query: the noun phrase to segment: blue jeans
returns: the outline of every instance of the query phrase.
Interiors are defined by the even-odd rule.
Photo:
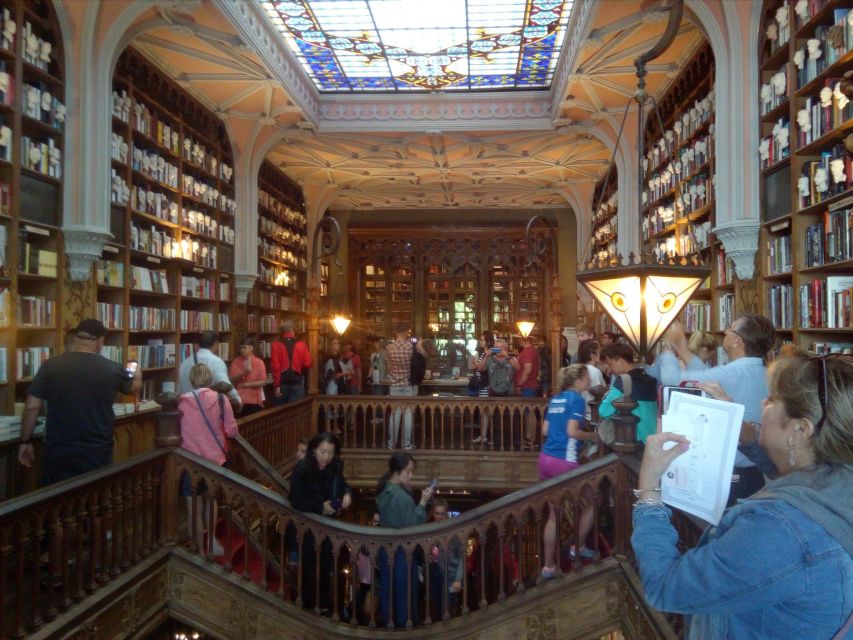
[[[294,383],[290,384],[282,383],[280,385],[281,396],[276,403],[278,405],[282,405],[302,399],[305,395],[305,388],[304,383]]]
[[[407,603],[411,602],[411,617],[413,625],[420,624],[419,607],[421,585],[418,578],[419,568],[423,563],[422,558],[415,557],[412,566],[410,585],[411,598],[407,600],[407,579],[409,568],[405,553],[400,546],[395,552],[393,574],[393,626],[400,628],[405,627],[408,617]],[[379,616],[383,624],[387,624],[389,620],[391,572],[385,548],[380,548],[377,555],[377,566],[379,570],[379,584],[376,585],[379,599]]]

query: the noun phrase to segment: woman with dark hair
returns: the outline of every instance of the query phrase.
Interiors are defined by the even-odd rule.
[[[412,455],[403,451],[395,453],[390,457],[387,470],[378,483],[376,493],[376,498],[382,527],[403,528],[425,523],[427,519],[426,506],[431,498],[433,490],[429,485],[421,491],[420,501],[416,504],[412,495],[411,482],[416,464]],[[409,563],[402,548],[398,546],[394,559],[394,595],[393,618],[395,627],[405,627],[410,616],[413,624],[419,624],[419,611],[420,581],[417,574],[423,565],[423,555],[415,555],[411,573],[411,612],[409,617],[407,596],[407,576],[409,572]],[[389,619],[389,598],[390,572],[387,555],[383,547],[378,554],[377,563],[380,573],[379,595],[380,601],[380,617],[386,624]]]
[[[305,458],[298,463],[291,478],[289,498],[293,508],[299,511],[332,517],[337,517],[341,510],[349,508],[352,500],[351,490],[343,476],[343,462],[340,458],[340,448],[337,440],[331,433],[323,432],[313,437],[309,443]],[[315,580],[316,568],[316,556],[313,536],[309,533],[305,537],[302,557],[303,585],[302,596],[304,608],[314,609],[316,586]],[[325,539],[321,547],[320,562],[320,610],[328,610],[331,605],[331,596],[329,588],[332,583],[333,562],[331,544]]]
[[[468,395],[472,397],[489,397],[488,371],[484,367],[481,369],[480,365],[484,363],[490,354],[490,350],[494,345],[494,336],[492,332],[487,330],[482,333],[478,341],[478,345],[475,353],[471,354],[469,361],[469,376]]]
[[[708,528],[696,547],[682,553],[678,545],[678,535],[671,522],[671,510],[661,502],[660,480],[672,461],[692,446],[684,437],[668,432],[648,436],[638,480],[637,501],[634,508],[632,544],[638,561],[646,599],[656,610],[688,614],[688,639],[848,638],[853,622],[853,404],[853,358],[833,354],[829,357],[793,357],[774,361],[767,373],[768,396],[764,401],[756,440],[778,469],[780,477],[726,511],[718,525]]]
[[[572,357],[569,351],[568,344],[568,340],[565,335],[561,335],[560,340],[560,348],[559,359],[560,357],[559,368],[561,369],[570,366],[572,363]]]

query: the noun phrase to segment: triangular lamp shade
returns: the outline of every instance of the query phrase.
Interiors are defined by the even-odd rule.
[[[705,275],[655,275],[644,273],[629,275],[622,270],[622,275],[602,270],[597,276],[584,278],[582,282],[616,324],[630,344],[642,355],[648,352],[662,336],[666,329],[676,318],[693,293],[698,288]]]
[[[339,336],[343,336],[350,324],[351,320],[350,318],[341,314],[333,316],[330,321],[334,329]]]

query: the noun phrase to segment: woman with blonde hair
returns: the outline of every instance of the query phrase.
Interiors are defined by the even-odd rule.
[[[193,390],[180,396],[178,407],[182,414],[181,421],[182,448],[220,466],[224,465],[228,458],[228,440],[237,436],[237,425],[231,405],[222,394],[210,388],[213,383],[212,371],[204,363],[197,363],[192,367],[189,377]],[[192,524],[192,493],[189,476],[185,473],[181,480],[181,495],[186,497],[190,520]],[[197,509],[195,527],[197,545],[203,549],[204,526],[202,520],[202,509]],[[221,544],[211,534],[208,541],[212,555],[222,555],[223,551]],[[216,505],[214,500],[212,522],[217,522]],[[204,493],[206,489],[203,484],[197,488],[197,494]]]
[[[714,361],[719,344],[715,335],[708,332],[694,331],[688,340],[688,349],[699,358],[706,367],[710,367],[714,365]]]
[[[562,391],[550,401],[542,427],[544,441],[540,452],[538,465],[539,479],[544,480],[564,474],[578,467],[580,447],[585,440],[596,441],[596,433],[583,431],[586,402],[581,394],[589,388],[590,378],[586,364],[576,364],[561,369],[558,374],[558,381]],[[553,505],[549,504],[547,521],[543,530],[544,544],[544,565],[541,573],[545,580],[556,576],[556,518]],[[580,539],[583,546],[592,526],[594,513],[588,500],[579,520]],[[596,557],[593,551],[582,546],[580,552],[581,558],[590,559]]]
[[[794,357],[775,360],[767,372],[769,395],[764,401],[757,441],[777,467],[780,477],[755,494],[728,509],[718,525],[707,530],[696,547],[682,554],[677,547],[678,534],[670,521],[671,510],[660,502],[660,478],[673,460],[691,447],[686,438],[669,432],[649,436],[638,480],[638,498],[634,508],[632,544],[639,564],[646,599],[657,610],[689,614],[689,639],[845,638],[853,625],[853,370],[853,357],[833,355],[820,357]],[[672,448],[663,449],[666,443],[676,443]]]

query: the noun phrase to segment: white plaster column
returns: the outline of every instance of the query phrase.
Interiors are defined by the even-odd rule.
[[[752,79],[757,80],[752,69],[757,63],[755,50],[743,51],[743,40],[736,3],[715,2],[724,15],[723,25],[707,3],[696,0],[686,0],[687,6],[698,18],[712,46],[715,60],[715,115],[716,225],[713,231],[722,242],[727,254],[734,262],[738,279],[749,279],[753,278],[755,256],[757,252],[760,223],[757,194],[757,180],[753,165],[757,163],[752,150],[757,148],[757,133],[756,100],[747,85]]]

